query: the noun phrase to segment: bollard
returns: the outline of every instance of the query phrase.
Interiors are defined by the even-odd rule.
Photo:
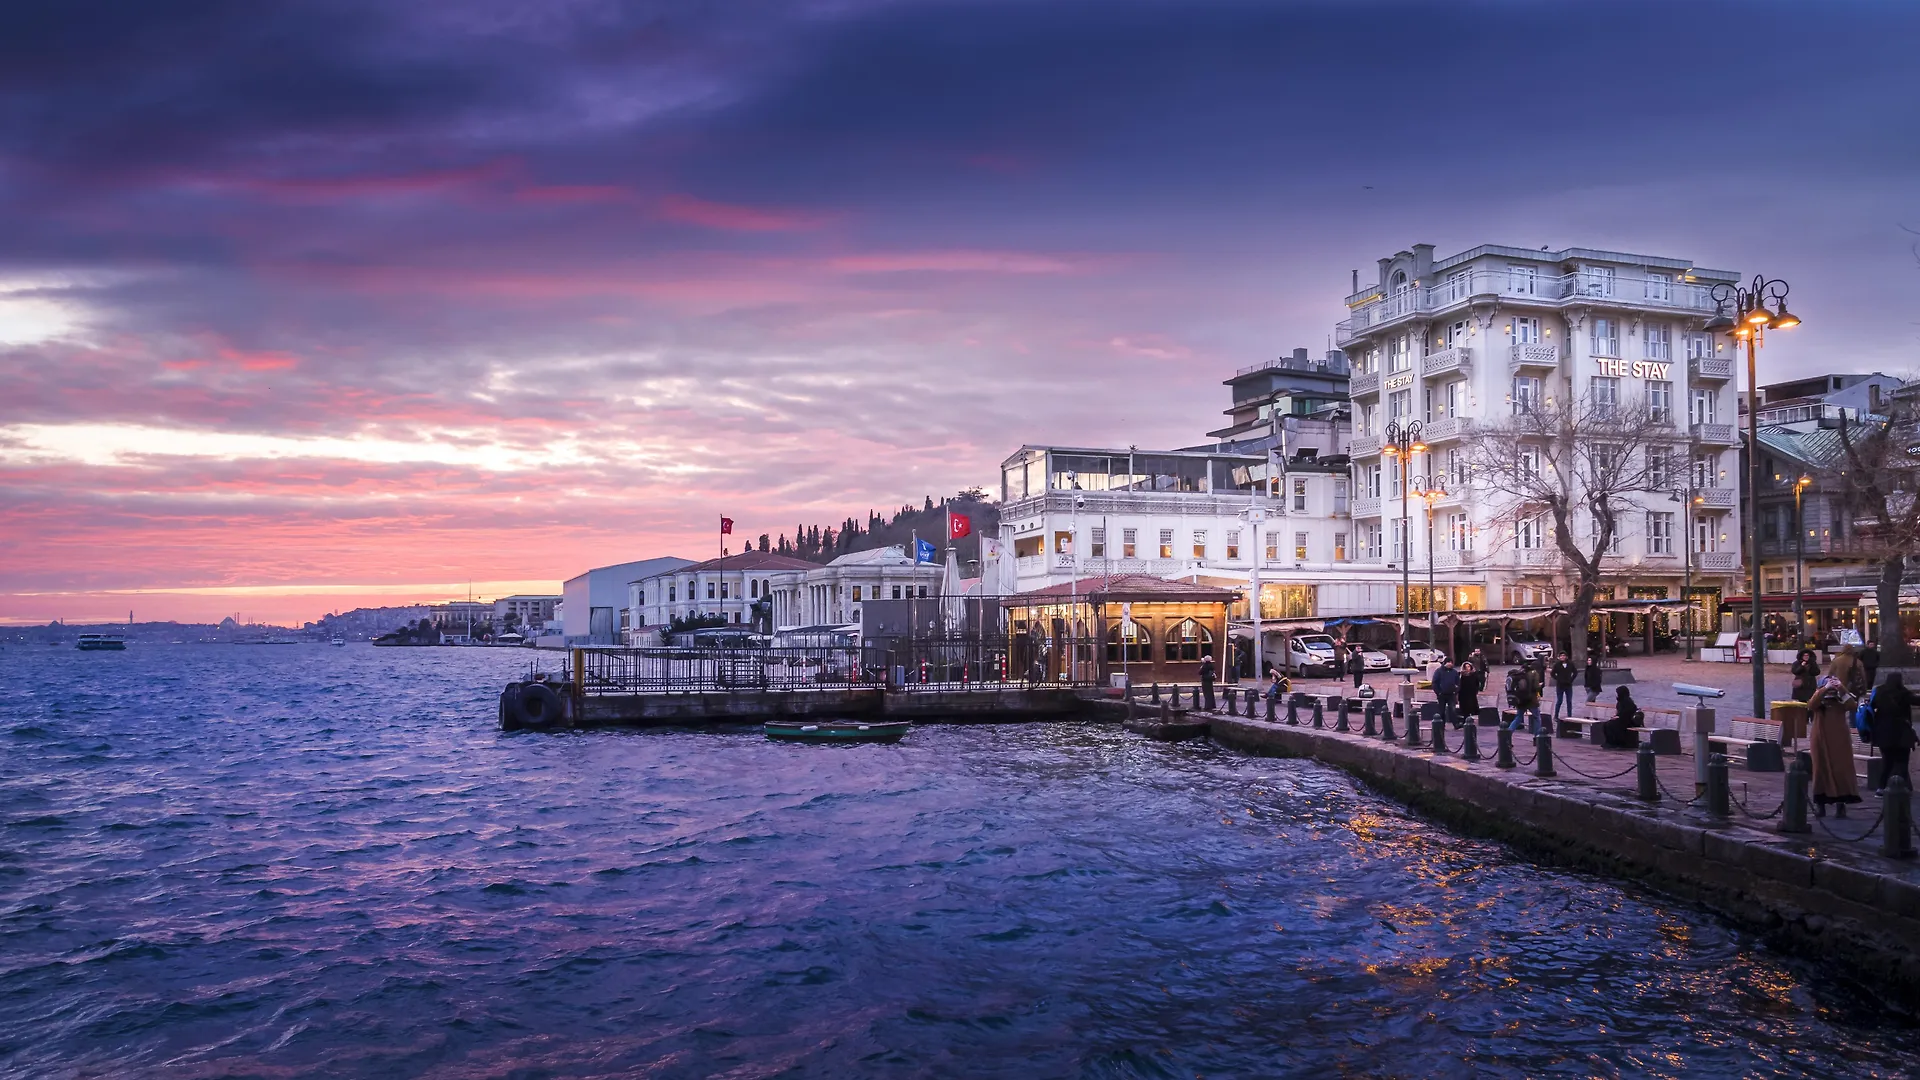
[[[1161,724],[1170,724],[1173,720],[1171,709],[1172,707],[1166,702],[1162,702],[1159,708]]]
[[[1446,737],[1445,733],[1446,729],[1444,718],[1437,706],[1427,715],[1432,753],[1439,754],[1447,753]]]
[[[1315,729],[1324,729],[1324,702],[1317,697],[1312,700],[1312,709],[1311,726]]]
[[[1496,767],[1506,769],[1515,768],[1517,764],[1513,751],[1512,731],[1503,725],[1495,729],[1497,733]]]
[[[1276,699],[1269,696],[1266,700],[1265,718],[1267,722],[1274,722],[1276,718]]]
[[[1477,744],[1477,724],[1468,723],[1462,730],[1463,745],[1461,755],[1466,761],[1477,761],[1482,759]]]
[[[1887,778],[1882,797],[1884,815],[1882,853],[1887,858],[1904,859],[1915,857],[1915,850],[1911,842],[1912,811],[1911,807],[1912,789],[1903,777],[1895,775]]]
[[[1707,770],[1707,811],[1710,819],[1717,822],[1724,822],[1730,817],[1730,792],[1728,772],[1728,761],[1725,754],[1711,754]]]
[[[1656,771],[1657,759],[1651,744],[1641,744],[1636,753],[1637,797],[1643,801],[1650,803],[1660,801]]]
[[[1151,684],[1151,693],[1150,702],[1156,704],[1161,701],[1160,690],[1158,683],[1156,681]]]
[[[1336,721],[1334,730],[1343,733],[1351,733],[1348,704],[1346,698],[1336,695],[1329,699],[1336,710]]]
[[[1375,711],[1368,702],[1362,706],[1363,722],[1363,729],[1361,733],[1364,737],[1375,738],[1378,734],[1375,717]]]
[[[1299,703],[1297,695],[1290,695],[1287,700],[1285,722],[1289,725],[1298,726],[1298,709]]]
[[[1408,747],[1417,747],[1421,745],[1421,733],[1420,716],[1417,710],[1403,708],[1401,703],[1397,702],[1394,705],[1395,712],[1400,715],[1406,725],[1406,735],[1405,742]]]
[[[1234,715],[1236,711],[1237,688],[1229,685],[1224,692],[1224,697],[1227,715]]]
[[[1249,694],[1246,701],[1246,707],[1245,716],[1250,719],[1255,718],[1256,702],[1255,695]]]
[[[1796,754],[1786,771],[1781,820],[1776,830],[1783,834],[1802,834],[1811,832],[1807,814],[1810,777],[1810,760],[1805,754]]]
[[[1385,742],[1395,742],[1397,737],[1393,725],[1393,715],[1383,702],[1379,708],[1379,714],[1381,730],[1380,737]]]
[[[1557,775],[1553,766],[1553,736],[1549,733],[1543,732],[1533,737],[1536,749],[1536,777],[1552,777]]]

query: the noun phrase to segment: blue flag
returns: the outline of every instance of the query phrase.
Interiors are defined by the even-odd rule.
[[[919,563],[935,563],[937,554],[935,545],[926,540],[915,539],[914,544],[914,562]]]

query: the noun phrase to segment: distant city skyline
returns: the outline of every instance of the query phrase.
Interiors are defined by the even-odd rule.
[[[1640,251],[1788,278],[1804,328],[1768,341],[1762,383],[1828,370],[1913,374],[1920,351],[1920,74],[1911,59],[1920,9],[1896,4],[1226,4],[448,5],[148,5],[102,2],[0,14],[0,384],[0,621],[215,620],[238,609],[283,625],[346,609],[477,593],[548,592],[587,567],[655,556],[716,554],[716,515],[735,518],[734,543],[994,483],[998,462],[1023,443],[1188,446],[1221,422],[1223,378],[1294,348],[1327,349],[1354,271],[1419,240],[1447,254],[1482,243]],[[1751,17],[1770,32],[1733,35]]]

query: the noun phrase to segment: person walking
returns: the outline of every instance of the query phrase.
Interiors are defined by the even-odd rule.
[[[1517,666],[1508,672],[1505,687],[1508,706],[1514,711],[1514,718],[1510,725],[1511,730],[1520,731],[1524,723],[1530,734],[1538,734],[1539,722],[1539,695],[1530,672],[1525,666]]]
[[[1441,722],[1457,728],[1460,724],[1457,697],[1461,678],[1450,657],[1444,659],[1432,676],[1431,684],[1440,712]]]
[[[1456,696],[1463,723],[1477,723],[1480,709],[1479,695],[1484,688],[1485,675],[1469,660],[1460,664]]]
[[[1905,686],[1902,672],[1894,671],[1870,693],[1869,726],[1863,737],[1880,752],[1885,762],[1876,795],[1884,795],[1885,785],[1892,776],[1900,776],[1911,788],[1910,758],[1917,739],[1912,724],[1913,692]]]
[[[1564,701],[1566,716],[1571,717],[1574,705],[1573,698],[1573,690],[1576,674],[1576,669],[1565,652],[1559,654],[1551,669],[1551,676],[1555,692],[1553,711],[1553,717],[1556,722],[1562,717],[1562,705]]]
[[[1820,674],[1817,656],[1812,649],[1802,648],[1790,668],[1793,679],[1791,693],[1793,699],[1804,703],[1811,699]]]
[[[1850,715],[1856,700],[1838,675],[1830,674],[1820,680],[1808,704],[1811,718],[1809,741],[1812,761],[1812,789],[1817,816],[1824,816],[1829,805],[1836,806],[1836,816],[1845,818],[1847,805],[1860,802],[1852,755]]]
[[[1348,645],[1348,669],[1353,681],[1353,686],[1356,691],[1362,688],[1366,667],[1363,651],[1358,644]]]
[[[1216,708],[1215,694],[1216,670],[1214,657],[1209,654],[1202,657],[1199,673],[1204,711],[1211,712]]]
[[[1588,662],[1583,673],[1583,682],[1588,704],[1595,704],[1603,688],[1603,674],[1598,657],[1590,653]]]
[[[1867,641],[1861,649],[1859,655],[1864,673],[1865,688],[1870,691],[1876,684],[1877,672],[1880,666],[1881,654],[1873,641]]]

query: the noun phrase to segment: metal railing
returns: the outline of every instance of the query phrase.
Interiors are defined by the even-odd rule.
[[[579,650],[576,680],[582,696],[660,693],[821,689],[878,683],[878,677],[863,668],[860,649],[848,645],[792,648],[587,648]]]
[[[1407,316],[1435,312],[1468,302],[1472,297],[1486,295],[1526,298],[1540,303],[1593,302],[1637,308],[1711,313],[1717,308],[1710,294],[1711,285],[1584,271],[1562,276],[1519,273],[1494,268],[1449,274],[1431,286],[1402,288],[1371,297],[1355,306],[1349,319],[1336,324],[1336,344],[1345,344],[1366,330]]]

